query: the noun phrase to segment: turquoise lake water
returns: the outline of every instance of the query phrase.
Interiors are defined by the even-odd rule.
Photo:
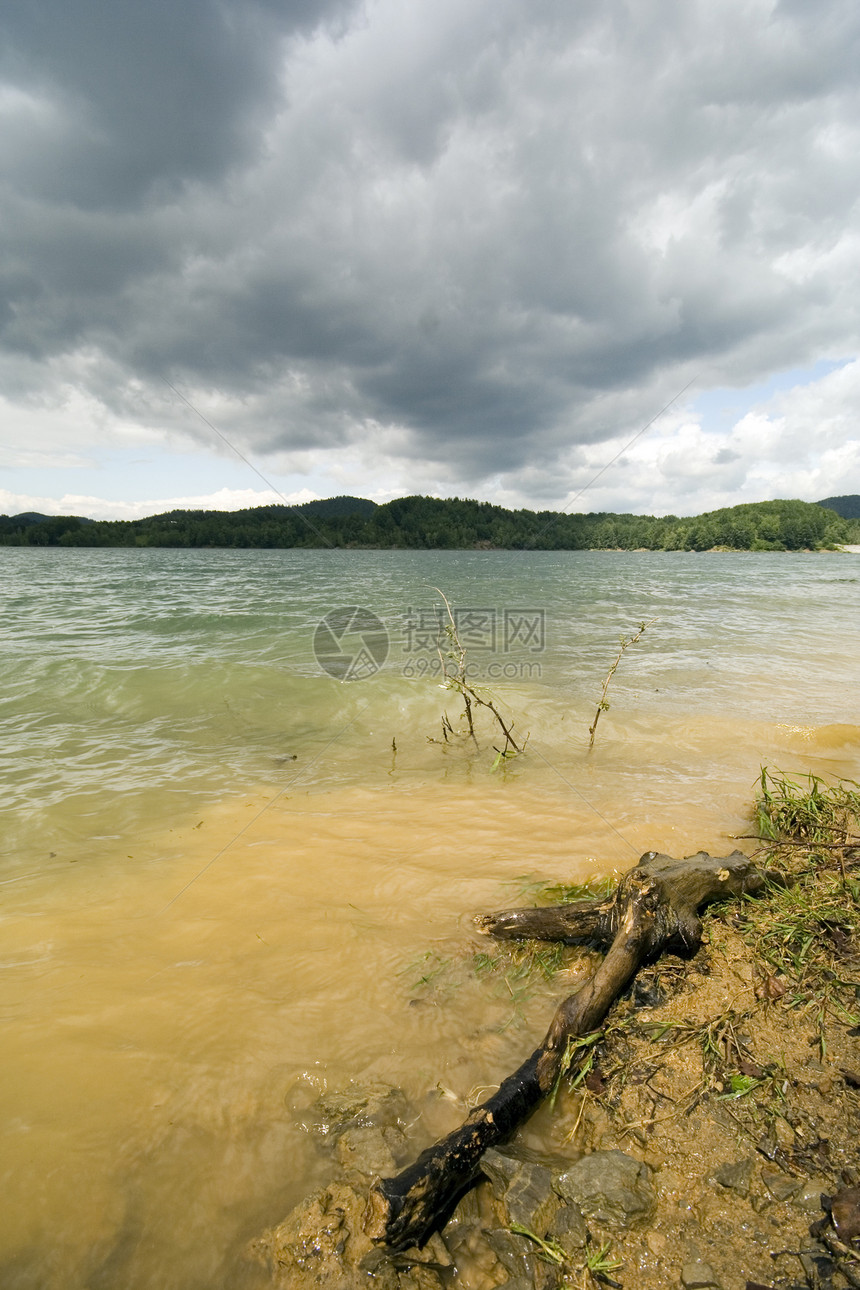
[[[235,551],[4,551],[0,561],[3,617],[1,722],[4,796],[4,850],[7,865],[32,865],[34,855],[111,835],[263,781],[279,785],[299,774],[304,787],[389,780],[391,739],[400,753],[396,774],[431,784],[439,766],[424,746],[441,708],[457,706],[434,685],[438,657],[427,643],[443,591],[457,611],[473,677],[486,681],[536,747],[567,772],[621,636],[651,617],[658,620],[618,668],[600,735],[609,739],[610,714],[659,730],[662,718],[823,725],[856,721],[860,611],[858,561],[852,556],[606,553]],[[314,631],[328,613],[356,605],[377,616],[388,633],[389,652],[381,671],[346,685],[322,669],[314,656]]]

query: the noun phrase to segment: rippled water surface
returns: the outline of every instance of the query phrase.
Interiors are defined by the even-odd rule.
[[[312,1089],[371,1071],[403,1084],[420,1105],[441,1085],[447,1114],[460,1119],[469,1090],[498,1081],[545,1031],[554,991],[519,1009],[468,971],[473,912],[519,902],[527,876],[566,880],[628,868],[645,849],[731,851],[746,819],[760,765],[860,779],[858,668],[860,557],[847,555],[68,550],[0,550],[2,823],[0,956],[4,1033],[0,1094],[4,1206],[0,1215],[0,1282],[5,1287],[122,1288],[257,1287],[262,1276],[243,1256],[247,1242],[280,1217],[326,1171],[297,1109]],[[479,724],[479,746],[441,735],[443,712],[458,726],[458,699],[440,687],[429,629],[440,587],[455,607],[472,674],[528,743],[524,756],[492,772],[498,731]],[[381,637],[343,636],[343,667],[368,645],[368,676],[347,683],[325,672],[313,653],[317,624],[334,610],[359,606],[379,617],[388,653],[377,671]],[[621,661],[590,753],[587,730],[619,637],[656,618]]]

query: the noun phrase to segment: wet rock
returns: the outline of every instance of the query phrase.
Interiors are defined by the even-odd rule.
[[[376,1269],[391,1262],[403,1275],[404,1270],[426,1267],[434,1271],[453,1267],[453,1261],[444,1238],[438,1232],[432,1234],[424,1246],[420,1249],[414,1248],[403,1253],[392,1254],[383,1247],[375,1246],[371,1252],[362,1257],[360,1265],[364,1271],[377,1275]]]
[[[279,1226],[264,1235],[253,1247],[254,1255],[270,1265],[273,1286],[289,1290],[317,1290],[322,1285],[328,1290],[356,1290],[367,1286],[369,1277],[373,1278],[374,1290],[442,1290],[443,1284],[435,1267],[427,1265],[439,1252],[410,1251],[396,1263],[372,1244],[361,1223],[367,1207],[367,1193],[344,1182],[333,1182],[298,1205]]]
[[[328,1290],[365,1290],[371,1280],[375,1290],[444,1290],[440,1272],[451,1267],[452,1261],[444,1241],[436,1233],[422,1250],[413,1249],[393,1257],[372,1242],[364,1231],[363,1223],[368,1204],[367,1189],[344,1182],[334,1182],[313,1194],[296,1207],[280,1225],[268,1232],[252,1246],[252,1255],[268,1265],[272,1274],[272,1285],[286,1290],[318,1290],[322,1285]]]
[[[406,1147],[406,1136],[397,1128],[364,1127],[353,1124],[342,1132],[337,1138],[335,1153],[337,1160],[348,1170],[370,1176],[383,1176],[396,1170],[396,1158]]]
[[[792,1178],[778,1169],[764,1168],[762,1172],[762,1181],[776,1201],[785,1201],[798,1192],[802,1184],[800,1179]]]
[[[534,1243],[524,1236],[501,1228],[486,1231],[486,1241],[510,1276],[506,1286],[522,1286],[532,1290],[556,1290],[561,1285],[562,1273],[560,1268],[539,1259]]]
[[[465,1193],[458,1203],[452,1215],[450,1222],[457,1225],[470,1226],[480,1226],[485,1217],[484,1207],[481,1202],[484,1189],[480,1187],[474,1187]]]
[[[588,1235],[587,1227],[582,1212],[576,1204],[566,1203],[561,1206],[554,1217],[547,1233],[547,1238],[557,1244],[567,1255],[574,1256],[586,1246]]]
[[[519,1225],[542,1237],[547,1232],[562,1201],[553,1189],[553,1179],[549,1168],[542,1164],[518,1157],[512,1153],[491,1149],[484,1153],[481,1168],[493,1187],[502,1221],[505,1226]]]
[[[631,995],[632,1004],[635,1009],[652,1008],[658,1007],[664,1001],[665,996],[659,976],[655,973],[640,972],[633,984]]]
[[[714,1271],[710,1265],[702,1261],[697,1260],[683,1265],[680,1278],[685,1290],[721,1290],[721,1284],[718,1280]]]
[[[722,1187],[736,1192],[745,1198],[749,1195],[755,1164],[755,1160],[751,1157],[732,1163],[726,1163],[715,1170],[712,1175],[713,1180]]]
[[[803,1182],[793,1198],[792,1203],[804,1211],[810,1213],[815,1213],[821,1210],[821,1195],[827,1191],[827,1183],[822,1179],[815,1179]]]
[[[853,1187],[842,1187],[831,1200],[830,1210],[834,1227],[840,1240],[849,1244],[860,1236],[860,1189]]]
[[[407,1099],[401,1090],[381,1081],[364,1083],[353,1083],[342,1089],[322,1092],[300,1118],[307,1131],[322,1138],[337,1137],[350,1128],[402,1128],[409,1120],[409,1108]]]
[[[452,1221],[445,1228],[445,1243],[450,1251],[456,1271],[454,1284],[471,1286],[474,1282],[479,1286],[493,1287],[503,1282],[507,1274],[501,1265],[496,1254],[488,1245],[485,1227]]]
[[[406,1271],[401,1272],[399,1290],[438,1290],[445,1285],[434,1272],[424,1267],[416,1266]],[[363,1283],[361,1290],[365,1290],[367,1283]]]
[[[806,1278],[806,1286],[818,1288],[825,1286],[830,1290],[832,1286],[831,1276],[835,1266],[826,1256],[816,1255],[804,1250],[798,1256]]]
[[[564,1200],[577,1206],[585,1217],[609,1227],[625,1227],[648,1220],[653,1214],[656,1206],[656,1196],[651,1180],[652,1172],[648,1166],[619,1150],[595,1152],[579,1161],[556,1179],[556,1189]]]

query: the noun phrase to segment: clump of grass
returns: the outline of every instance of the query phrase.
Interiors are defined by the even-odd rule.
[[[819,777],[811,773],[794,781],[781,773],[761,767],[760,789],[755,802],[755,821],[760,837],[768,841],[834,847],[849,845],[854,842],[860,845],[860,836],[857,832],[857,821],[860,814],[860,786],[852,781],[841,780],[829,786]]]
[[[451,984],[448,979],[451,975],[453,963],[451,958],[440,955],[437,951],[429,950],[418,955],[397,972],[400,977],[408,977],[407,989],[414,990],[434,988],[442,984]]]
[[[611,1242],[607,1242],[598,1247],[589,1246],[586,1255],[585,1271],[596,1281],[615,1287],[619,1284],[609,1278],[608,1273],[623,1267],[622,1261],[611,1257]]]
[[[860,785],[842,779],[830,785],[814,774],[791,778],[763,767],[755,807],[755,819],[769,859],[783,871],[782,881],[772,883],[763,899],[746,898],[737,918],[740,930],[755,940],[758,956],[773,975],[765,978],[765,997],[780,998],[783,1006],[812,1015],[822,1061],[827,1053],[826,1022],[830,1014],[849,1026],[860,1025],[860,806]]]
[[[446,956],[431,948],[414,956],[397,972],[409,992],[424,995],[447,996],[461,988],[471,976],[494,979],[500,984],[502,994],[509,996],[517,1007],[532,997],[541,983],[552,981],[557,974],[567,968],[577,951],[561,943],[523,942],[500,942],[487,949],[470,953],[466,950]]]
[[[541,985],[550,982],[584,956],[591,958],[591,951],[554,942],[501,940],[472,953],[465,948],[448,956],[430,948],[415,955],[398,972],[407,990],[421,994],[447,995],[462,987],[470,975],[496,981],[503,995],[509,996],[515,1006],[515,1016],[523,1004],[533,997]],[[529,876],[516,880],[517,898],[537,904],[559,904],[571,901],[604,899],[614,890],[615,882],[607,877],[580,884],[553,883]]]
[[[619,1285],[607,1275],[623,1266],[622,1262],[611,1255],[611,1241],[596,1247],[589,1242],[586,1248],[584,1263],[579,1266],[584,1278],[590,1277],[596,1282],[615,1286]],[[565,1273],[574,1273],[578,1268],[571,1254],[554,1239],[541,1237],[525,1226],[517,1223],[512,1223],[510,1230],[514,1233],[525,1237],[536,1246],[538,1257],[555,1266],[564,1269]]]
[[[860,954],[860,906],[858,899],[860,884],[849,879],[846,888],[838,874],[819,872],[800,877],[794,885],[773,887],[765,903],[760,900],[754,910],[748,902],[741,910],[741,921],[746,931],[755,934],[758,953],[774,971],[790,977],[799,988],[826,971],[832,979],[846,974],[843,970],[846,963]]]
[[[758,954],[777,975],[784,977],[790,988],[784,1000],[790,1006],[801,1006],[817,999],[826,1006],[835,1002],[834,986],[856,987],[860,949],[860,876],[856,871],[860,842],[860,785],[842,779],[829,785],[813,773],[793,779],[762,767],[759,794],[755,803],[755,818],[769,857],[785,871],[785,880],[772,884],[765,898],[744,902],[740,914],[741,929],[755,937]]]
[[[537,975],[548,982],[567,965],[567,947],[560,943],[554,942],[549,943],[533,941],[520,942],[503,942],[486,951],[475,952],[472,960],[475,971],[479,975],[502,971],[506,977],[521,980]]]
[[[583,1036],[572,1036],[568,1038],[557,1078],[550,1099],[550,1105],[554,1105],[563,1080],[567,1079],[568,1085],[573,1090],[587,1080],[594,1068],[597,1047],[606,1039],[606,1031],[602,1029]]]
[[[517,1008],[531,998],[541,983],[552,981],[557,974],[568,966],[572,951],[561,943],[525,942],[501,942],[490,949],[475,952],[472,957],[472,967],[477,976],[495,978],[500,982]]]
[[[558,1242],[548,1238],[542,1238],[525,1226],[512,1221],[510,1229],[514,1234],[524,1236],[536,1246],[539,1257],[557,1266],[563,1266],[568,1260],[568,1254]]]
[[[602,900],[608,898],[615,890],[617,883],[615,879],[608,877],[590,879],[583,883],[569,883],[550,882],[527,874],[513,881],[518,899],[529,899],[532,903],[552,905],[585,900]]]
[[[497,981],[515,1004],[515,1014],[537,991],[542,984],[552,982],[557,976],[585,958],[591,963],[593,952],[583,947],[568,946],[560,942],[545,942],[536,940],[512,941],[499,940],[471,955],[471,966],[477,976]],[[558,904],[583,899],[596,900],[605,898],[615,887],[613,880],[603,878],[582,884],[553,883],[528,875],[515,880],[516,898],[533,904]]]

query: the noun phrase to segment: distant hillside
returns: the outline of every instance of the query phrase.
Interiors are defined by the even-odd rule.
[[[81,523],[85,524],[95,522],[85,517],[72,516],[60,517],[55,517],[35,512],[24,512],[11,517],[12,521],[24,526],[48,521],[52,519],[61,518],[65,520],[76,520]],[[8,518],[4,516],[3,519]]]
[[[378,508],[378,504],[371,500],[349,496],[338,496],[333,498],[316,500],[292,506],[291,509],[325,518],[334,518],[355,514],[368,517]]]
[[[52,517],[31,523],[24,517],[0,517],[0,546],[30,546],[290,549],[295,548],[603,550],[702,551],[715,549],[765,551],[815,550],[860,541],[860,524],[816,503],[788,499],[740,505],[690,517],[514,510],[470,499],[411,496],[380,505],[357,498],[334,498],[298,506],[264,506],[235,512],[178,510],[133,521],[83,521],[76,517]]]
[[[40,523],[51,518],[47,515],[35,512],[24,512],[11,517],[12,520],[24,525],[28,525],[34,523]]]
[[[816,504],[834,511],[845,519],[860,519],[860,495],[854,494],[827,498]]]
[[[90,525],[94,530],[98,523],[87,518],[74,516],[49,516],[34,512],[24,512],[11,517],[0,514],[0,545],[91,545],[84,540],[76,541],[64,539],[73,537]]]

